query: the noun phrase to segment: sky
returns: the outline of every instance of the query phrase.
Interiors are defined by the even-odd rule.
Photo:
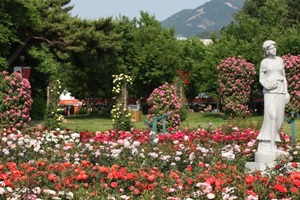
[[[135,17],[140,18],[140,10],[147,12],[151,15],[154,15],[158,21],[162,21],[184,9],[194,9],[211,0],[71,0],[70,5],[75,5],[71,12],[72,16],[77,16],[81,18],[94,19],[112,17],[119,17],[119,15],[126,16],[132,19]]]

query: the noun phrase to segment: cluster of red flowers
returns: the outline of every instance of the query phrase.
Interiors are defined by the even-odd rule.
[[[189,76],[189,72],[184,72],[184,71],[180,69],[178,70],[177,71],[177,72],[181,79],[183,80],[184,84],[189,85],[189,81],[188,80]]]

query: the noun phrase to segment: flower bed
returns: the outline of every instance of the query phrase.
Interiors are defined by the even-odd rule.
[[[115,131],[111,130],[99,133],[92,133],[88,132],[76,133],[69,130],[63,131],[52,131],[40,128],[21,132],[13,132],[9,130],[0,133],[0,154],[1,158],[0,171],[0,198],[7,199],[137,199],[274,199],[300,199],[300,167],[295,163],[299,161],[299,145],[294,148],[289,147],[289,137],[281,133],[283,142],[281,147],[290,152],[294,159],[282,157],[274,169],[270,169],[264,173],[258,172],[250,173],[245,167],[245,161],[253,161],[253,156],[257,146],[255,139],[259,132],[251,129],[241,130],[229,126],[226,130],[219,129],[208,131],[203,129],[175,131],[171,130],[166,134],[159,134],[153,142],[151,132],[147,130]],[[291,161],[291,165],[286,164]]]

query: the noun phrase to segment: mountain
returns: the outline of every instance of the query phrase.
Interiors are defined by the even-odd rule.
[[[223,26],[227,26],[230,22],[234,21],[233,14],[239,11],[243,6],[245,0],[212,0],[194,9],[185,9],[169,17],[161,22],[162,28],[170,28],[175,27],[175,35],[178,36],[188,37],[196,35],[201,35],[201,33],[206,32],[214,31],[219,32]]]

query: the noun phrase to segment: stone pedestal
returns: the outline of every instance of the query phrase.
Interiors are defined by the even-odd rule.
[[[247,167],[250,171],[251,172],[258,171],[262,171],[262,172],[266,170],[268,168],[273,168],[275,164],[275,162],[271,162],[267,163],[263,162],[246,162],[246,169]]]
[[[259,170],[260,171],[264,171],[268,168],[272,168],[275,166],[275,162],[276,158],[280,156],[285,156],[289,153],[278,150],[278,152],[263,152],[259,151],[255,153],[255,162],[246,162],[246,166],[250,171],[251,172]]]

